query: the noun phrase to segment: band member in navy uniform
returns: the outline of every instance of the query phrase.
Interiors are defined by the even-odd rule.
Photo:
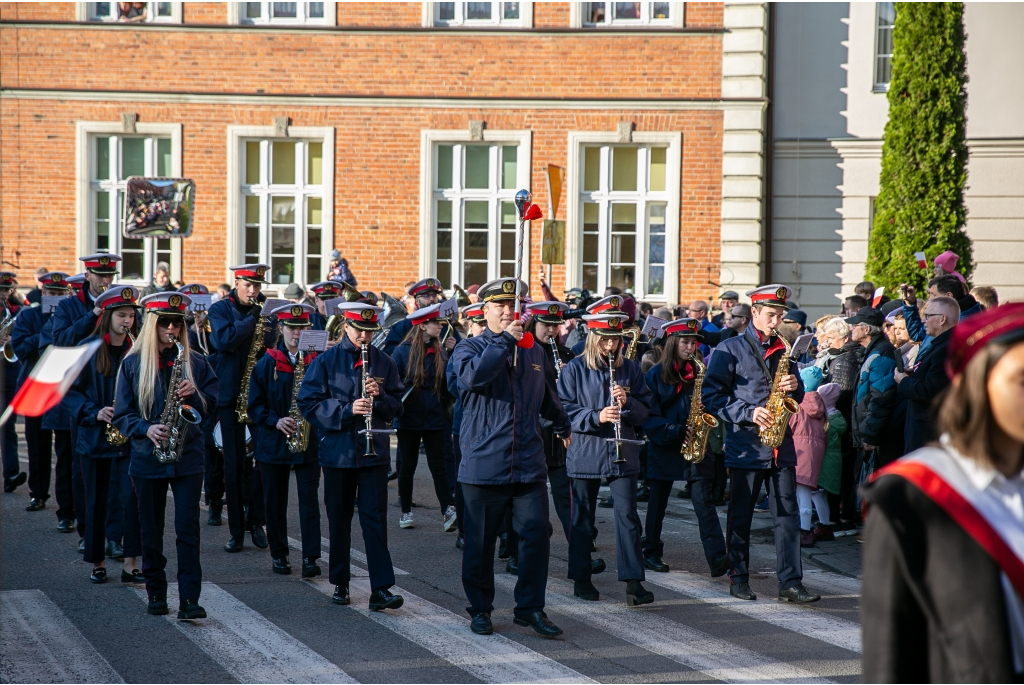
[[[25,434],[29,462],[28,471],[28,481],[30,501],[25,510],[36,511],[44,509],[49,496],[51,482],[54,434],[52,430],[43,427],[44,417],[25,417]],[[11,345],[21,364],[21,370],[17,379],[17,390],[25,382],[40,357],[40,339],[43,327],[53,314],[42,306],[26,307],[20,311],[11,334]],[[67,283],[68,275],[62,272],[49,272],[37,277],[43,297],[62,297],[70,294],[70,287]],[[63,459],[70,465],[70,451]]]
[[[193,423],[214,409],[219,390],[217,378],[204,355],[191,351],[184,324],[189,297],[172,291],[152,294],[139,301],[148,314],[136,343],[122,362],[116,386],[113,425],[130,440],[131,458],[129,471],[138,499],[143,547],[143,573],[149,598],[148,613],[158,615],[168,614],[166,567],[167,560],[163,553],[164,519],[168,486],[173,496],[179,606],[178,619],[206,618],[206,612],[198,603],[201,586],[199,506],[204,472],[204,443],[201,428]],[[156,451],[170,452],[171,429],[162,420],[170,382],[178,359],[181,363],[181,378],[177,393],[182,411],[190,418],[181,420],[181,432],[176,436],[182,443],[180,459],[161,463]]]
[[[612,295],[593,302],[585,308],[586,314],[616,314],[625,320],[626,314],[623,310],[625,298],[621,295]],[[587,335],[574,344],[571,350],[575,357],[579,356],[583,353],[586,343]]]
[[[303,355],[304,369],[317,357],[315,352],[298,349],[300,333],[309,328],[313,307],[305,304],[290,304],[273,310],[281,330],[281,340],[277,348],[267,350],[267,354],[255,365],[250,383],[249,410],[255,433],[255,455],[263,480],[267,521],[267,533],[272,559],[272,572],[287,575],[291,570],[288,554],[287,520],[290,471],[295,471],[302,546],[302,577],[318,576],[321,571],[315,561],[321,557],[321,534],[318,492],[320,481],[317,435],[313,427],[302,419],[302,427],[308,446],[303,451],[297,442],[300,425],[291,414],[296,367],[299,353]]]
[[[14,492],[16,488],[25,483],[28,477],[26,473],[21,470],[18,458],[18,441],[15,421],[7,421],[0,429],[0,453],[2,457],[4,492]],[[15,273],[7,271],[0,271],[0,322],[7,323],[21,312],[28,308],[17,294]],[[3,386],[0,390],[0,412],[4,412],[15,394],[22,365],[21,360],[9,361],[5,354],[0,360],[3,370]],[[10,341],[10,333],[0,338],[0,349],[5,349]]]
[[[231,553],[240,552],[244,545],[244,532],[251,531],[252,544],[261,549],[266,549],[268,545],[263,527],[265,521],[263,487],[259,474],[246,450],[246,426],[240,422],[236,410],[244,374],[252,347],[255,328],[266,298],[260,291],[269,266],[264,263],[229,267],[235,274],[234,288],[227,297],[213,304],[209,313],[211,328],[210,343],[213,349],[210,362],[219,380],[219,395],[217,413],[222,435],[225,493],[231,539],[223,549]],[[264,340],[257,351],[257,360],[264,355],[264,348],[271,346],[276,334],[267,321]]]
[[[443,528],[447,533],[455,530],[457,523],[453,497],[449,487],[445,459],[445,442],[451,434],[449,412],[452,401],[444,379],[448,355],[439,339],[442,329],[442,322],[439,318],[440,303],[417,310],[406,318],[413,326],[405,340],[395,349],[392,356],[397,366],[400,379],[407,389],[403,399],[404,411],[395,421],[401,467],[398,481],[401,511],[400,528],[413,528],[414,524],[411,509],[414,477],[418,461],[419,447],[423,444],[436,495],[442,512]]]
[[[693,463],[686,460],[681,453],[682,445],[693,437],[688,425],[697,370],[690,355],[700,356],[700,345],[704,337],[698,320],[690,318],[684,318],[664,324],[661,329],[667,340],[662,349],[660,361],[647,372],[645,380],[652,393],[651,412],[643,428],[649,440],[647,466],[647,483],[650,488],[650,498],[647,510],[643,550],[645,567],[656,572],[668,572],[670,567],[662,561],[664,546],[661,535],[666,509],[673,482],[679,480],[691,482],[691,499],[697,519],[705,556],[713,577],[724,575],[729,568],[723,534],[711,493],[714,477],[714,455],[709,449],[699,462]]]
[[[785,285],[772,284],[746,292],[752,303],[752,320],[744,333],[719,343],[709,361],[702,389],[702,401],[706,411],[725,423],[725,464],[731,471],[726,540],[730,567],[730,595],[745,600],[757,600],[749,585],[749,551],[750,529],[755,503],[763,483],[767,485],[769,505],[774,524],[779,599],[801,603],[817,601],[821,596],[811,594],[802,586],[802,564],[799,543],[799,513],[796,498],[796,452],[790,430],[786,426],[780,446],[776,449],[762,444],[758,429],[772,427],[773,417],[766,407],[779,363],[785,354],[785,345],[776,330],[789,306],[793,291]],[[778,388],[799,403],[805,394],[799,375],[790,373],[781,379]]]
[[[84,561],[93,563],[91,582],[102,583],[107,581],[104,553],[104,536],[108,515],[108,495],[112,480],[117,479],[119,505],[118,526],[122,532],[124,565],[121,576],[122,583],[143,582],[143,574],[136,566],[136,559],[142,552],[137,498],[129,477],[130,447],[127,440],[109,429],[112,421],[117,375],[122,360],[132,347],[128,332],[137,333],[136,314],[137,289],[128,285],[114,285],[95,300],[95,305],[103,311],[93,334],[83,342],[99,339],[102,343],[67,393],[65,401],[77,426],[77,451],[82,454],[86,496],[86,521]],[[109,441],[112,434],[115,442]]]
[[[421,309],[441,302],[444,296],[443,290],[440,281],[434,278],[425,278],[414,284],[410,289],[409,293],[414,299],[417,309]],[[405,340],[414,325],[407,319],[398,322],[390,329],[383,344],[383,351],[391,356],[401,342]],[[450,354],[456,344],[461,338],[457,330],[453,329],[445,342],[445,350]]]
[[[483,285],[477,292],[483,301],[487,330],[458,344],[452,357],[463,411],[460,439],[462,457],[459,473],[465,504],[463,571],[463,585],[470,605],[471,631],[480,634],[491,634],[494,591],[493,569],[494,545],[508,507],[513,507],[513,527],[520,538],[518,579],[515,590],[514,623],[531,627],[546,638],[563,633],[544,613],[551,530],[546,486],[547,470],[539,424],[541,416],[552,422],[556,432],[568,445],[570,434],[564,409],[547,373],[543,350],[526,337],[522,321],[514,316],[516,297],[526,298],[529,286],[513,278],[500,278]]]
[[[651,397],[639,365],[623,357],[622,330],[627,318],[618,313],[583,315],[589,329],[583,352],[564,368],[558,382],[558,392],[572,425],[573,440],[567,451],[567,472],[572,480],[573,507],[571,521],[568,577],[574,580],[574,594],[582,599],[596,601],[600,594],[591,581],[592,571],[591,554],[596,502],[601,480],[607,478],[613,497],[618,579],[626,583],[627,604],[632,605],[651,603],[655,596],[641,585],[645,577],[641,551],[642,528],[636,508],[637,483],[639,471],[639,442],[635,437],[634,426],[641,426],[648,417]],[[608,368],[613,354],[615,364]],[[612,387],[610,376],[616,379]]]
[[[395,364],[390,357],[369,344],[374,332],[380,330],[379,316],[381,308],[361,303],[348,302],[338,305],[345,324],[341,342],[315,358],[306,371],[297,401],[301,413],[316,430],[319,438],[319,457],[324,477],[324,495],[330,533],[329,580],[335,587],[333,601],[338,604],[349,604],[351,525],[354,508],[357,503],[371,583],[370,610],[396,609],[402,605],[404,598],[389,591],[396,581],[387,544],[387,476],[390,463],[389,439],[386,433],[372,433],[368,451],[366,435],[358,434],[367,427],[367,414],[373,430],[381,430],[401,414],[403,389]],[[362,353],[365,347],[368,368],[363,368]]]
[[[310,321],[312,330],[325,330],[327,321],[330,315],[337,312],[326,312],[326,305],[327,301],[344,296],[342,284],[335,281],[325,281],[313,285],[309,288],[314,294],[316,305],[316,310],[310,316]]]

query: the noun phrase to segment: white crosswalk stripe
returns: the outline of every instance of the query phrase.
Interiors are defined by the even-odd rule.
[[[49,598],[40,590],[12,590],[0,592],[0,682],[31,683],[123,683],[124,681],[103,657]]]
[[[178,603],[177,589],[173,584],[168,587],[167,601],[171,612],[167,617],[173,625],[229,673],[243,683],[354,683],[358,682],[337,666],[284,631],[226,591],[214,584],[203,582],[201,602],[210,618],[193,621],[178,621],[175,616]],[[143,601],[148,601],[146,590],[139,588],[134,589]]]
[[[548,578],[546,598],[546,611],[565,615],[615,637],[705,674],[710,678],[726,682],[779,682],[826,683],[830,681],[798,667],[747,650],[733,643],[713,637],[683,624],[644,610],[628,607],[616,600],[585,601],[572,596],[572,583]],[[516,577],[498,573],[495,578],[495,586],[510,592],[515,588]]]
[[[660,586],[706,603],[713,604],[747,616],[854,652],[861,653],[861,628],[858,624],[809,607],[802,607],[777,601],[774,597],[750,601],[742,600],[729,596],[727,587],[691,573],[673,571],[668,573],[649,574],[647,580],[650,584]]]
[[[350,574],[354,577],[368,577],[369,574],[367,570],[354,565],[350,564]],[[326,550],[329,548],[326,538],[322,538],[323,543],[320,560],[324,564],[329,564],[330,556]],[[301,552],[302,550],[301,542],[294,538],[288,537],[289,548]]]
[[[481,636],[470,632],[468,616],[460,616],[395,585],[390,591],[403,596],[404,604],[400,609],[383,612],[370,612],[367,607],[371,589],[369,581],[362,578],[354,578],[350,582],[351,608],[390,630],[487,683],[532,682],[571,683],[591,683],[595,681],[551,659],[501,635]],[[325,581],[306,581],[322,593],[332,596],[334,587]]]

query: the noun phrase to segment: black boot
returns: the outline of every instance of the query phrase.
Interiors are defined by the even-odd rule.
[[[666,564],[665,564],[660,556],[654,555],[644,557],[644,564],[647,568],[656,572],[668,572],[671,568]]]
[[[244,547],[244,536],[237,537],[232,537],[224,547],[224,551],[231,553],[241,552]]]
[[[510,574],[517,576],[519,571],[518,566],[518,560],[516,557],[510,556],[507,562],[506,567],[506,571]]]
[[[380,611],[386,609],[396,609],[401,607],[405,601],[401,595],[394,595],[387,589],[380,589],[374,591],[371,595],[369,601],[369,609],[372,611]]]
[[[711,577],[719,577],[725,574],[729,569],[729,560],[727,555],[724,555],[717,559],[711,567]]]
[[[654,594],[644,588],[639,580],[627,580],[627,606],[635,606],[654,602]]]
[[[204,608],[198,604],[197,600],[193,599],[189,599],[180,601],[177,617],[180,620],[190,620],[203,618],[207,618],[207,614]]]
[[[262,525],[253,523],[251,527],[251,533],[250,533],[253,544],[260,549],[267,549],[268,542]]]
[[[287,556],[286,557],[276,558],[272,559],[272,571],[276,574],[287,575],[291,573],[291,566]]]
[[[321,570],[317,563],[315,558],[303,558],[302,563],[302,578],[309,578],[321,575]]]
[[[574,596],[587,601],[598,601],[600,597],[599,592],[592,582],[590,577],[582,580],[574,581]]]
[[[342,605],[348,605],[350,602],[350,598],[348,585],[336,585],[332,600],[335,604]]]
[[[149,596],[147,612],[152,615],[167,615],[169,611],[166,599],[166,595],[160,594]]]
[[[222,514],[223,510],[223,503],[218,500],[216,501],[212,501],[209,506],[209,515],[207,524],[210,526],[223,526],[223,518]]]

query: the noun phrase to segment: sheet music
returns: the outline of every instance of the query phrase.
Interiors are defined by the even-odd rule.
[[[291,301],[284,299],[268,298],[265,302],[261,311],[261,316],[269,316],[272,311],[278,308],[288,305],[293,304]]]
[[[312,346],[312,351],[321,352],[325,350],[328,339],[328,335],[327,331],[319,330],[303,330],[300,334],[298,344],[298,349],[304,352],[309,351]]]

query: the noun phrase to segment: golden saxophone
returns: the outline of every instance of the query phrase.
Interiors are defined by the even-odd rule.
[[[780,383],[789,373],[790,354],[792,347],[785,338],[780,335],[776,329],[770,333],[779,337],[785,348],[784,356],[780,359],[773,381],[766,407],[772,417],[772,425],[768,428],[760,427],[759,432],[759,437],[763,445],[774,449],[780,446],[786,430],[790,416],[797,414],[800,410],[799,404],[785,392],[781,390]]]
[[[168,428],[171,435],[154,448],[154,455],[160,464],[177,463],[182,456],[188,424],[198,425],[203,417],[191,406],[182,402],[178,392],[184,376],[186,357],[184,345],[174,340],[177,353],[171,372],[164,407],[159,422]]]
[[[297,423],[297,431],[293,434],[288,436],[286,440],[288,450],[292,453],[302,453],[308,449],[310,436],[310,424],[302,416],[297,406],[297,397],[304,377],[305,367],[304,356],[301,351],[297,351],[297,357],[293,372],[292,398],[288,416]]]
[[[684,439],[680,452],[686,460],[695,464],[703,460],[705,453],[710,430],[718,426],[719,421],[712,415],[703,411],[703,405],[701,401],[701,392],[702,384],[706,370],[706,366],[701,360],[699,354],[694,354],[689,356],[695,367],[695,374],[689,415],[686,426],[692,438],[688,441]]]
[[[121,433],[118,429],[111,424],[107,424],[105,436],[108,443],[115,446],[121,446],[128,442],[128,438]],[[131,333],[130,329],[126,326],[124,326],[124,331],[134,346],[135,338]]]
[[[252,422],[248,414],[248,404],[251,375],[253,369],[259,358],[265,350],[264,345],[264,332],[269,317],[258,316],[250,348],[240,386],[240,393],[236,405],[236,413],[239,423],[248,424]],[[251,300],[250,305],[259,304]]]
[[[7,337],[13,329],[17,315],[11,316],[8,311],[6,317],[0,321],[0,339]],[[13,363],[18,361],[17,356],[9,339],[3,346],[3,356],[8,362]]]
[[[634,325],[623,330],[622,336],[630,340],[624,352],[624,357],[634,362],[636,354],[640,335],[640,328]]]

